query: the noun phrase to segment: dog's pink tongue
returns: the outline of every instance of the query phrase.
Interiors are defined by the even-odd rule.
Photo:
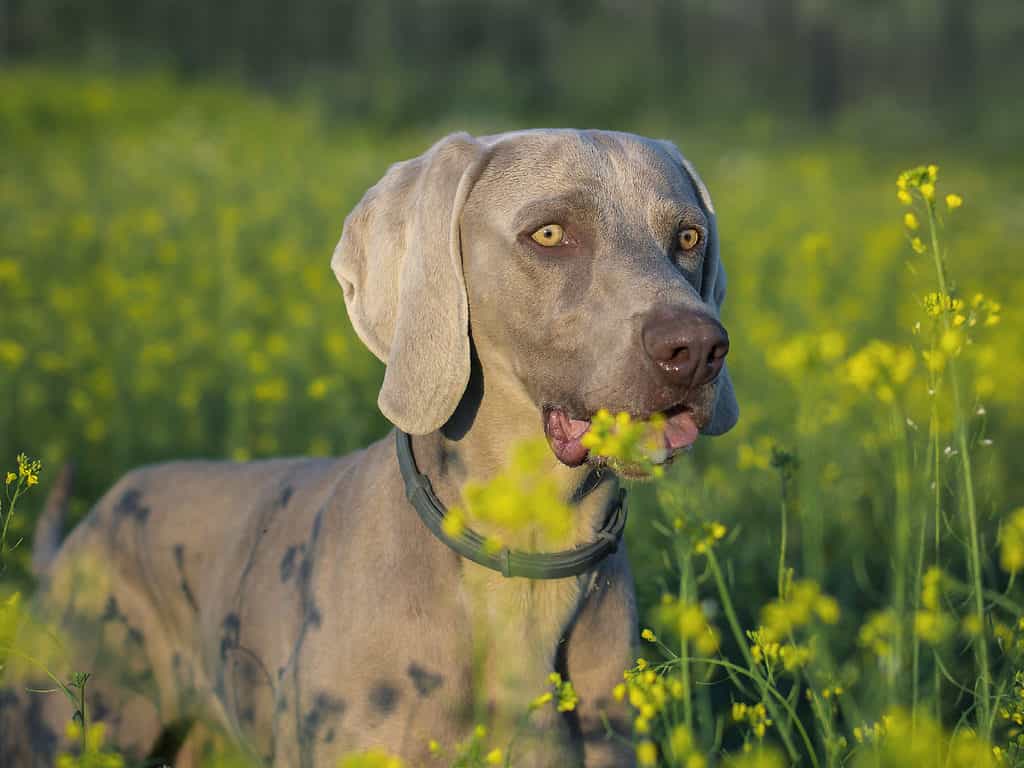
[[[548,412],[545,427],[550,446],[558,459],[568,466],[578,466],[586,460],[588,449],[581,445],[580,441],[582,437],[590,427],[590,421],[570,419],[565,412],[559,409],[554,409]]]
[[[696,441],[699,431],[697,426],[690,413],[684,411],[673,416],[666,421],[664,429],[664,438],[666,448],[671,451],[690,446]]]

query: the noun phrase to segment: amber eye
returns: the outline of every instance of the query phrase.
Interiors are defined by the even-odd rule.
[[[700,241],[700,233],[696,228],[688,227],[681,230],[678,236],[680,247],[685,251],[689,251],[696,247]]]
[[[565,234],[563,227],[557,224],[547,224],[532,233],[531,238],[540,245],[547,247],[552,247],[564,244]]]

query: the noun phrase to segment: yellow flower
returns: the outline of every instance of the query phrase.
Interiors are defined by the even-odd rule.
[[[930,182],[927,182],[920,185],[920,191],[925,200],[931,202],[934,198],[935,189],[934,184]]]
[[[923,242],[920,238],[915,236],[912,240],[911,243],[913,249],[916,253],[921,254],[925,253],[927,249]]]
[[[553,700],[553,693],[549,691],[538,696],[531,702],[530,707],[531,710],[540,708]]]
[[[962,330],[954,328],[944,332],[940,339],[940,347],[942,351],[948,355],[953,356],[959,354],[964,342],[964,334]]]
[[[488,765],[501,765],[503,761],[503,753],[501,749],[495,748],[490,751],[486,756],[485,760]]]
[[[961,624],[961,629],[964,634],[969,637],[977,637],[982,633],[983,627],[982,619],[976,614],[972,613],[963,617]]]
[[[645,628],[641,633],[641,638],[649,642],[656,642],[657,638],[654,632],[648,628]]]
[[[9,485],[17,479],[17,475],[13,472],[7,472],[5,480],[5,484]]]
[[[912,231],[919,229],[919,223],[917,218],[913,212],[907,212],[904,216],[904,223],[907,228]]]
[[[1024,567],[1024,506],[1014,511],[1002,529],[1000,536],[1000,566],[1007,572],[1014,573]]]
[[[963,203],[962,197],[956,194],[947,194],[945,199],[947,206],[949,210],[953,210],[959,208]]]
[[[442,523],[442,529],[445,534],[452,538],[456,538],[461,535],[465,527],[463,515],[460,510],[453,508],[447,512]]]
[[[430,739],[428,743],[428,749],[432,755],[439,755],[441,751],[441,746],[438,741],[434,739]]]
[[[912,197],[906,189],[898,189],[897,195],[899,202],[905,205],[910,205],[912,202]]]
[[[623,701],[626,693],[626,687],[624,683],[620,683],[613,687],[612,694],[616,701]]]
[[[636,748],[636,756],[639,765],[648,768],[656,765],[658,756],[656,747],[652,741],[644,740],[639,743]]]

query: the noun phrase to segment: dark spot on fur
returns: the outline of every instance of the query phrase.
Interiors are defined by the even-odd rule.
[[[130,489],[124,492],[114,507],[114,513],[119,517],[131,517],[141,524],[147,522],[150,513],[150,509],[141,503],[142,495],[140,491],[136,489]]]
[[[185,549],[183,544],[176,544],[173,549],[174,557],[179,575],[179,586],[180,590],[194,612],[198,613],[198,605],[194,594],[191,589],[186,577],[184,566],[184,551]]]
[[[29,740],[32,751],[36,759],[47,765],[52,765],[56,758],[56,751],[58,740],[56,732],[47,725],[43,708],[44,704],[44,697],[39,695],[28,696],[29,709],[26,721]]]
[[[111,713],[111,710],[102,694],[98,691],[93,691],[92,696],[91,710],[88,714],[93,721],[105,721]]]
[[[143,632],[135,627],[128,627],[127,632],[127,640],[135,645],[142,646],[145,644],[145,640]]]
[[[119,606],[116,599],[112,596],[108,596],[103,613],[100,618],[101,622],[113,621],[120,621],[124,618],[119,609]]]
[[[311,707],[303,718],[301,736],[304,743],[309,743],[315,740],[321,728],[327,724],[328,719],[336,719],[344,713],[346,706],[344,700],[322,691],[317,694]]]
[[[386,682],[381,681],[374,685],[369,694],[369,700],[372,706],[381,713],[387,715],[392,713],[396,707],[400,692],[397,688]]]
[[[294,572],[295,560],[297,549],[295,546],[289,546],[281,560],[280,565],[280,581],[283,583],[290,579]]]
[[[335,735],[334,729],[332,728],[327,731],[323,740],[327,743],[331,743],[334,741]]]
[[[423,697],[429,696],[434,691],[443,683],[444,679],[442,675],[430,672],[413,661],[408,667],[407,672],[413,683],[419,695]]]
[[[241,710],[239,714],[241,721],[247,724],[251,725],[254,721],[254,711],[250,706]]]
[[[293,487],[287,484],[282,490],[278,499],[278,505],[283,508],[288,504],[293,494]]]
[[[321,614],[316,606],[310,606],[309,610],[308,610],[306,619],[310,627],[318,629],[321,626],[322,620]]]
[[[223,630],[220,648],[220,656],[222,661],[227,659],[228,653],[233,649],[237,648],[239,644],[240,628],[240,620],[238,615],[234,613],[230,613],[225,616],[222,624]]]

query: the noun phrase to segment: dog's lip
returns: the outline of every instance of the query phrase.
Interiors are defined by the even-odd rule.
[[[580,466],[590,458],[590,450],[582,445],[582,439],[590,427],[593,414],[575,419],[570,410],[549,404],[542,409],[545,435],[555,456],[564,464],[571,467]],[[635,420],[644,421],[657,414],[665,418],[663,438],[664,442],[664,455],[658,463],[667,462],[677,454],[688,449],[693,445],[704,425],[693,408],[685,399],[665,409],[651,411],[640,415],[630,414]]]

